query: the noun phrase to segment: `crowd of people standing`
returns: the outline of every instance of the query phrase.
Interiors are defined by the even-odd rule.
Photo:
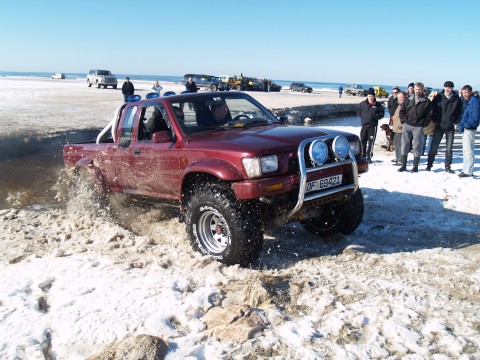
[[[443,91],[433,92],[427,97],[423,83],[419,82],[409,84],[405,91],[401,91],[398,86],[393,87],[393,94],[389,99],[387,103],[395,153],[394,165],[400,166],[399,173],[407,170],[408,153],[413,153],[413,165],[411,172],[415,173],[419,171],[420,158],[427,153],[427,160],[426,171],[431,171],[433,164],[438,153],[440,143],[445,136],[446,147],[444,164],[445,172],[453,174],[452,165],[453,148],[455,129],[462,135],[463,157],[463,168],[458,177],[468,177],[473,176],[475,138],[480,119],[480,103],[478,96],[474,96],[470,85],[463,86],[459,95],[454,89],[454,83],[450,81],[445,81]],[[370,164],[373,156],[373,147],[377,131],[378,121],[384,116],[383,107],[375,98],[374,90],[369,88],[366,100],[361,102],[358,109],[362,127],[360,136],[364,154]]]

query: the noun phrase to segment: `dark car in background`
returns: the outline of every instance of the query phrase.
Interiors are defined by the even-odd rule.
[[[228,89],[225,83],[221,81],[219,77],[211,75],[199,74],[185,74],[182,80],[182,83],[185,84],[187,83],[190,77],[191,77],[193,81],[196,84],[197,88],[207,88],[213,91],[217,91],[218,90],[223,91]]]
[[[280,92],[282,87],[279,85],[273,82],[271,82],[270,89],[271,92]]]
[[[303,83],[292,83],[290,86],[290,90],[293,92],[297,91],[299,92],[308,93],[312,93],[313,89],[312,88],[307,86]]]

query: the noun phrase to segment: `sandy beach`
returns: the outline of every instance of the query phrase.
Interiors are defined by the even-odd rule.
[[[88,191],[69,187],[64,173],[61,150],[66,139],[84,136],[108,123],[123,100],[121,90],[88,88],[82,80],[0,78],[0,116],[2,120],[0,167],[0,359],[83,359],[98,353],[111,344],[141,334],[157,337],[166,343],[166,359],[454,359],[468,360],[480,358],[480,164],[480,150],[476,149],[475,177],[463,179],[443,171],[443,142],[431,173],[424,171],[425,158],[418,174],[398,173],[392,164],[393,154],[382,149],[385,136],[379,130],[370,171],[359,178],[365,205],[364,221],[353,234],[322,239],[309,233],[297,222],[267,231],[261,257],[251,268],[227,267],[191,250],[185,230],[176,213],[164,208],[133,206],[111,210],[94,206]],[[283,91],[279,93],[249,93],[268,108],[361,102],[364,98],[343,96],[340,100],[335,92],[306,94]],[[320,124],[325,127],[360,134],[358,117],[329,119]],[[462,167],[461,136],[455,135],[452,169],[459,173]],[[206,315],[212,309],[225,311],[214,327]],[[134,82],[137,91],[143,98],[153,84]],[[182,92],[183,85],[163,83],[164,91]]]

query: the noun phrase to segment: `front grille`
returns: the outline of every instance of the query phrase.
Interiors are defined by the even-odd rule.
[[[298,159],[296,156],[294,157],[289,158],[288,165],[288,172],[291,173],[299,173],[300,169],[299,166]]]

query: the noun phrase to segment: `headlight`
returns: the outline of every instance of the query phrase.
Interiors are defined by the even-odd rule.
[[[349,143],[347,139],[342,136],[338,136],[333,140],[332,147],[335,155],[338,160],[343,160],[348,156],[349,152]]]
[[[328,147],[323,141],[319,140],[314,140],[310,146],[309,151],[310,158],[318,165],[323,165],[323,163],[327,160],[328,156]]]
[[[258,177],[265,173],[274,172],[278,170],[278,161],[277,156],[273,155],[272,156],[268,156],[260,158],[246,158],[242,159],[242,162],[248,177],[253,178]]]
[[[354,140],[356,141],[350,141],[349,144],[350,148],[352,151],[354,156],[357,156],[361,154],[361,145],[359,140]]]
[[[273,155],[272,156],[268,156],[260,158],[262,174],[263,173],[265,173],[274,172],[278,170],[278,161],[277,156]]]

